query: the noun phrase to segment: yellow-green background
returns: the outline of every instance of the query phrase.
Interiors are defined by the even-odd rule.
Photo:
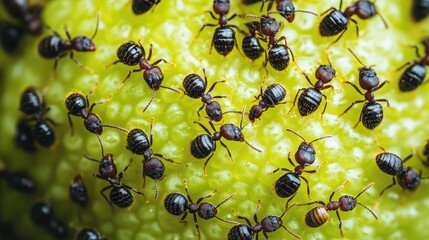
[[[277,197],[273,190],[273,183],[284,173],[268,174],[278,167],[292,168],[287,161],[288,152],[294,153],[302,140],[284,129],[293,128],[309,141],[327,135],[335,137],[315,143],[317,158],[314,167],[326,161],[317,174],[304,174],[310,183],[312,199],[327,201],[331,192],[346,180],[351,181],[335,198],[345,194],[355,195],[372,181],[376,185],[360,197],[359,201],[373,209],[380,190],[391,183],[391,178],[380,171],[375,164],[375,155],[381,152],[377,144],[402,157],[406,156],[415,148],[420,154],[428,131],[427,123],[429,102],[425,93],[429,88],[425,85],[410,93],[400,93],[397,86],[400,73],[395,69],[416,56],[410,45],[420,44],[420,40],[428,34],[427,20],[417,24],[412,21],[410,15],[411,1],[377,0],[376,5],[390,26],[386,30],[378,17],[366,21],[358,20],[360,33],[357,39],[353,23],[340,41],[329,50],[331,61],[338,74],[332,83],[334,90],[324,91],[329,100],[323,123],[320,118],[321,109],[307,117],[301,117],[296,109],[287,115],[292,103],[281,105],[265,112],[261,119],[243,129],[246,140],[262,149],[264,153],[257,153],[244,144],[225,141],[236,160],[233,164],[220,143],[207,168],[208,176],[202,176],[203,160],[194,160],[189,151],[189,142],[204,131],[192,122],[198,120],[196,113],[202,102],[164,89],[158,91],[152,104],[146,112],[141,113],[152,93],[142,78],[142,73],[134,73],[121,90],[116,87],[131,68],[122,64],[104,68],[116,59],[116,50],[123,42],[140,40],[148,53],[150,43],[154,45],[152,61],[162,57],[172,64],[160,64],[165,76],[163,85],[180,89],[184,77],[190,73],[202,74],[202,65],[206,68],[209,84],[225,78],[226,84],[219,84],[212,94],[229,96],[219,100],[224,110],[239,110],[245,105],[249,110],[260,88],[276,81],[287,88],[286,100],[292,101],[298,89],[309,86],[297,65],[307,72],[313,82],[315,70],[319,64],[326,63],[325,47],[336,38],[321,38],[318,32],[319,17],[298,12],[292,25],[276,15],[284,24],[279,34],[286,36],[296,60],[284,71],[278,72],[268,66],[268,77],[262,66],[263,58],[253,62],[243,56],[235,49],[226,58],[209,49],[214,28],[207,28],[196,38],[199,29],[205,23],[217,23],[205,11],[212,10],[212,1],[164,0],[152,11],[140,16],[133,15],[129,0],[58,0],[47,2],[43,15],[45,22],[65,37],[62,27],[66,26],[72,36],[93,34],[97,12],[102,14],[96,39],[97,50],[93,53],[76,53],[74,57],[93,70],[93,74],[79,67],[67,57],[59,61],[57,78],[53,79],[53,61],[42,59],[37,52],[37,45],[42,37],[25,36],[17,53],[11,56],[1,51],[0,156],[9,170],[26,169],[38,184],[37,192],[30,196],[8,189],[4,181],[0,181],[0,220],[14,223],[17,232],[32,239],[46,239],[50,236],[32,223],[29,217],[29,209],[35,201],[46,200],[52,204],[56,217],[68,223],[73,232],[84,227],[94,227],[110,239],[196,239],[196,232],[191,215],[186,225],[179,222],[180,217],[168,214],[163,207],[163,198],[170,192],[184,192],[183,179],[187,178],[193,201],[217,188],[217,194],[208,200],[215,205],[235,191],[237,195],[219,208],[218,217],[236,221],[232,210],[251,219],[258,199],[262,200],[259,219],[267,215],[281,215],[286,200]],[[165,162],[166,176],[159,184],[160,197],[155,201],[153,181],[148,177],[143,190],[141,156],[134,156],[125,149],[125,134],[106,128],[102,136],[106,153],[113,153],[119,170],[133,157],[133,163],[123,178],[123,182],[144,192],[150,203],[135,195],[135,204],[129,209],[115,209],[114,215],[99,192],[108,183],[90,176],[98,170],[98,165],[83,158],[83,153],[101,159],[97,138],[85,130],[81,119],[74,117],[75,135],[71,136],[64,100],[68,92],[79,91],[85,94],[95,87],[90,102],[111,98],[109,102],[94,109],[104,123],[129,128],[140,127],[149,132],[150,119],[154,118],[154,151],[184,164],[178,165]],[[378,222],[362,206],[349,213],[341,213],[345,237],[352,239],[426,239],[429,235],[427,230],[428,184],[424,180],[415,193],[405,192],[397,185],[385,193],[377,210]],[[38,153],[28,154],[14,146],[15,123],[22,115],[18,110],[20,92],[31,83],[40,90],[47,87],[46,102],[51,108],[48,116],[60,124],[55,130],[58,143],[51,149],[38,148]],[[363,99],[346,81],[357,82],[359,64],[346,48],[351,47],[363,62],[374,67],[381,79],[390,81],[376,93],[376,98],[388,98],[392,107],[385,107],[384,121],[373,132],[360,125],[355,128],[362,105],[355,107],[342,117],[337,117],[352,101]],[[311,207],[292,208],[283,219],[288,228],[306,239],[327,239],[340,238],[335,212],[325,225],[312,230],[304,224],[304,215]],[[82,173],[89,192],[90,202],[86,209],[80,209],[68,199],[68,186],[76,173]],[[224,239],[232,225],[213,219],[207,221],[199,219],[203,239]],[[321,13],[332,6],[338,7],[338,1],[295,1],[296,8]],[[231,3],[231,13],[260,14],[260,3],[246,7],[236,0]],[[288,239],[292,238],[283,228],[268,235],[273,239]],[[301,203],[309,202],[304,183],[294,200]],[[429,175],[416,156],[407,163]],[[239,114],[228,114],[223,121],[239,124]],[[243,28],[246,19],[235,18],[231,23]],[[207,120],[203,117],[199,120],[208,127]],[[5,11],[1,9],[1,18],[7,18]],[[244,36],[237,34],[239,45]],[[345,0],[342,8],[353,2]],[[51,33],[46,29],[43,36]]]

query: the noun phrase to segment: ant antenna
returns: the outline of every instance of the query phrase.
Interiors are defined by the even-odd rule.
[[[101,13],[99,12],[98,11],[96,25],[95,31],[92,37],[91,36],[91,40],[94,39],[94,38],[96,35],[98,31],[100,17]]]

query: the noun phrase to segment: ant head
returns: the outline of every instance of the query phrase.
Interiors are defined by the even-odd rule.
[[[283,224],[282,220],[280,217],[271,215],[266,217],[261,220],[262,231],[265,232],[273,232],[280,228]]]
[[[315,72],[315,76],[316,78],[324,83],[329,83],[336,75],[336,71],[330,66],[325,65],[320,65],[316,70]]]
[[[421,178],[421,171],[418,173],[414,168],[410,167],[404,167],[402,171],[397,177],[398,182],[400,186],[404,189],[412,191],[416,189],[419,186]]]
[[[42,33],[43,29],[43,23],[41,19],[41,12],[44,8],[40,5],[34,5],[28,6],[28,8],[27,12],[24,16],[24,19],[26,23],[26,28],[29,33],[34,35],[38,35]]]
[[[252,107],[249,112],[249,120],[252,122],[256,120],[254,119],[259,119],[262,114],[264,110],[263,109],[260,105],[256,105],[252,106]]]
[[[244,24],[248,27],[250,33],[254,36],[257,31],[260,31],[260,23],[257,21],[250,21],[252,22],[248,22]]]
[[[313,146],[310,144],[306,142],[302,142],[299,147],[295,154],[295,159],[298,164],[304,167],[313,164],[315,160],[315,156],[316,152]]]
[[[214,0],[213,9],[216,14],[220,15],[224,15],[228,14],[228,13],[230,9],[230,1],[228,0]]]
[[[344,195],[339,198],[340,207],[341,211],[349,211],[353,210],[356,206],[357,202],[355,198],[352,196],[348,195]]]
[[[274,35],[278,32],[280,27],[278,23],[274,18],[267,16],[262,16],[261,19],[260,23],[261,31],[264,35],[270,36]]]
[[[361,87],[362,88],[366,90],[370,90],[378,86],[379,84],[379,79],[376,73],[372,68],[372,66],[367,66],[364,64],[362,62],[353,51],[349,48],[348,49],[363,67],[359,69],[359,83]]]
[[[357,1],[354,5],[354,13],[361,19],[368,19],[372,17],[377,13],[374,3],[366,0],[364,1]]]
[[[113,155],[112,154],[108,154],[103,157],[99,164],[99,173],[102,177],[107,178],[111,178],[115,177],[117,173],[117,169],[113,159]]]
[[[95,43],[92,40],[92,38],[89,38],[85,36],[78,36],[74,38],[73,39],[71,43],[72,45],[72,49],[76,51],[82,52],[95,51],[96,49]]]
[[[281,1],[277,3],[277,10],[279,11],[278,13],[286,19],[289,23],[293,22],[293,21],[295,17],[295,8],[292,2],[293,1]]]

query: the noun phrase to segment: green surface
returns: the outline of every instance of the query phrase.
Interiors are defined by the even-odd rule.
[[[379,0],[375,3],[390,27],[385,29],[380,19],[358,20],[360,33],[357,39],[353,23],[340,41],[328,51],[337,76],[332,83],[334,90],[323,91],[329,99],[323,122],[320,118],[321,109],[307,117],[301,117],[296,108],[288,115],[292,102],[267,110],[253,125],[249,124],[243,131],[248,142],[262,149],[264,153],[257,153],[243,143],[225,141],[235,160],[232,164],[225,149],[218,144],[217,150],[207,167],[207,176],[203,176],[203,160],[194,159],[189,152],[189,142],[204,131],[193,122],[199,120],[208,127],[206,118],[198,118],[196,111],[201,105],[201,101],[163,89],[158,91],[152,104],[146,112],[141,113],[152,92],[143,80],[142,73],[134,73],[121,90],[116,87],[132,68],[122,64],[104,67],[116,60],[116,48],[128,40],[141,41],[148,53],[150,43],[154,45],[152,61],[163,58],[171,64],[160,64],[165,76],[163,85],[180,89],[184,77],[190,73],[202,74],[202,67],[206,68],[209,84],[225,78],[226,82],[217,86],[212,95],[227,95],[226,99],[219,99],[224,111],[250,109],[260,88],[276,81],[287,88],[286,101],[292,101],[298,89],[310,86],[300,72],[304,69],[314,83],[314,72],[319,64],[326,63],[325,47],[336,38],[321,38],[317,31],[321,17],[299,13],[291,25],[276,15],[284,24],[279,35],[284,35],[296,58],[285,71],[277,72],[269,66],[267,76],[260,59],[253,62],[245,58],[235,49],[225,58],[214,51],[208,55],[214,28],[207,28],[196,38],[199,29],[205,23],[217,23],[205,11],[212,10],[212,2],[191,4],[184,0],[163,1],[152,11],[140,16],[132,15],[130,0],[88,1],[57,0],[48,2],[43,15],[45,22],[65,37],[62,27],[66,26],[72,36],[93,34],[98,11],[102,14],[96,39],[97,50],[93,53],[76,53],[75,57],[94,72],[80,68],[67,57],[59,61],[57,79],[53,78],[53,61],[42,59],[37,52],[37,44],[43,38],[25,37],[18,52],[12,56],[0,51],[2,80],[0,91],[0,131],[2,135],[0,156],[9,170],[26,169],[38,183],[37,193],[29,196],[8,189],[4,181],[0,181],[0,220],[14,223],[17,231],[34,239],[47,239],[48,235],[32,223],[29,217],[29,209],[34,201],[47,200],[52,204],[56,217],[68,223],[73,231],[87,226],[96,228],[110,239],[196,239],[196,233],[192,216],[187,216],[187,224],[179,224],[180,217],[168,214],[163,206],[163,199],[170,192],[185,193],[183,183],[186,177],[194,201],[216,189],[217,193],[207,201],[217,204],[234,192],[238,194],[219,208],[218,217],[236,222],[233,212],[251,218],[260,198],[259,220],[268,215],[281,215],[286,201],[275,194],[273,184],[283,173],[269,174],[278,167],[291,168],[286,155],[297,150],[302,139],[285,130],[290,128],[298,132],[308,141],[327,135],[334,137],[315,143],[317,158],[313,168],[325,162],[317,173],[302,175],[309,179],[312,199],[327,201],[331,192],[346,180],[351,182],[333,198],[346,194],[355,195],[372,181],[376,184],[359,198],[360,202],[373,209],[380,191],[391,182],[391,178],[380,171],[375,163],[375,156],[381,152],[377,145],[402,157],[408,156],[414,147],[420,153],[426,138],[429,101],[425,95],[427,84],[410,93],[400,93],[397,86],[400,73],[395,69],[416,56],[410,45],[418,45],[427,32],[427,20],[417,24],[410,17],[410,2]],[[71,136],[64,100],[68,93],[78,91],[87,94],[93,88],[94,92],[90,97],[91,102],[110,98],[110,102],[93,108],[105,123],[126,128],[140,127],[148,132],[151,119],[154,118],[152,149],[168,158],[181,161],[181,165],[165,162],[166,177],[158,182],[160,197],[154,200],[154,181],[148,178],[143,190],[141,156],[132,155],[125,147],[125,134],[106,128],[102,136],[106,153],[113,153],[118,169],[122,169],[132,157],[134,161],[123,178],[123,182],[145,193],[150,203],[135,195],[135,204],[129,209],[115,208],[113,215],[99,191],[109,183],[90,176],[98,170],[98,165],[83,158],[83,153],[99,159],[101,154],[96,136],[85,130],[81,119],[74,117],[75,135]],[[416,193],[405,192],[397,185],[384,195],[377,210],[378,221],[360,205],[353,212],[341,213],[345,238],[354,239],[424,239],[428,237],[426,211],[429,201],[426,189],[429,183],[423,181]],[[26,154],[14,145],[15,122],[23,115],[18,111],[20,93],[30,84],[41,90],[47,88],[45,99],[51,110],[47,115],[60,124],[55,130],[58,140],[52,149],[39,148],[36,154]],[[361,66],[346,48],[351,47],[364,63],[374,66],[381,80],[389,80],[388,84],[375,93],[376,97],[389,99],[391,107],[384,106],[384,121],[373,132],[360,125],[354,128],[363,105],[355,107],[342,117],[338,117],[353,101],[363,99],[345,80],[358,84],[358,70]],[[304,216],[311,206],[292,208],[283,218],[285,226],[305,239],[330,239],[341,238],[335,212],[325,225],[313,230],[305,225]],[[87,209],[81,209],[68,199],[68,186],[76,173],[82,173],[89,192],[90,203]],[[224,239],[232,225],[213,219],[199,220],[202,239]],[[295,1],[296,8],[322,13],[331,6],[338,7],[338,1]],[[230,13],[259,14],[260,4],[245,6],[233,0]],[[309,202],[304,183],[293,202]],[[283,228],[268,235],[273,239],[292,239]],[[406,164],[423,170],[423,177],[429,173],[415,156]],[[239,124],[240,114],[227,114],[223,123]],[[246,19],[235,18],[231,23],[242,27]],[[350,5],[352,1],[344,1],[343,7]],[[237,34],[239,44],[244,36]],[[42,36],[50,34],[47,29]]]

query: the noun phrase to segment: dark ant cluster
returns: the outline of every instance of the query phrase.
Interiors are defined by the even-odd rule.
[[[181,146],[187,153],[180,157],[168,152],[174,158],[194,158],[204,160],[202,174],[196,171],[195,175],[207,176],[207,164],[215,156],[217,142],[225,149],[231,161],[247,161],[239,154],[231,154],[236,151],[225,144],[225,140],[243,142],[253,150],[262,153],[261,149],[249,143],[242,132],[247,125],[257,128],[256,118],[263,124],[270,119],[261,119],[265,111],[274,108],[263,117],[275,116],[275,122],[303,119],[317,111],[325,98],[321,116],[327,112],[328,98],[322,91],[333,87],[333,80],[340,71],[339,78],[344,78],[341,67],[334,69],[328,56],[328,65],[320,64],[315,71],[315,82],[302,70],[302,74],[310,86],[299,88],[293,100],[292,107],[283,113],[278,105],[291,103],[287,98],[289,79],[276,79],[273,83],[267,75],[257,86],[261,89],[249,111],[245,113],[246,105],[239,111],[231,110],[223,112],[221,103],[217,99],[226,98],[226,93],[217,87],[226,80],[218,80],[209,85],[206,74],[206,68],[202,69],[204,78],[195,73],[187,74],[182,81],[183,92],[187,97],[175,99],[177,103],[187,101],[188,97],[201,100],[202,104],[196,111],[199,118],[192,121],[206,132],[186,140]],[[272,183],[275,193],[274,197],[285,201],[284,210],[280,216],[268,215],[259,220],[257,214],[260,207],[260,199],[253,215],[254,224],[246,217],[238,215],[237,219],[244,220],[245,224],[219,217],[218,208],[237,195],[233,193],[216,205],[204,200],[214,195],[217,189],[193,202],[185,179],[184,186],[186,194],[164,190],[163,211],[176,216],[181,216],[180,223],[184,223],[188,214],[192,215],[198,239],[202,238],[198,218],[207,220],[214,218],[233,225],[228,232],[228,239],[258,239],[260,232],[268,240],[270,234],[282,228],[294,237],[300,239],[300,235],[288,229],[283,218],[292,207],[316,204],[320,205],[309,210],[304,217],[304,223],[311,228],[321,227],[328,221],[330,212],[335,210],[339,223],[340,234],[344,238],[340,211],[351,211],[359,204],[378,219],[377,213],[356,200],[375,184],[371,183],[355,196],[343,195],[337,201],[333,200],[334,195],[346,185],[348,180],[331,193],[328,202],[312,201],[310,193],[310,183],[325,161],[312,169],[307,168],[315,163],[317,152],[313,145],[317,141],[337,136],[325,135],[309,142],[295,130],[284,128],[302,140],[292,159],[290,151],[286,158],[293,168],[280,167],[265,173],[263,178],[282,170],[286,172]],[[113,92],[108,100],[89,103],[89,97],[94,90],[85,95],[74,89],[64,101],[72,136],[75,132],[71,115],[81,118],[86,129],[97,136],[102,160],[83,154],[84,159],[98,163],[98,173],[91,174],[107,184],[98,191],[110,206],[113,214],[120,209],[130,209],[135,201],[133,193],[141,195],[148,204],[144,192],[125,183],[123,176],[131,167],[132,159],[127,163],[113,158],[111,151],[105,155],[105,145],[101,137],[105,126],[126,133],[124,148],[114,156],[126,154],[127,150],[132,154],[142,156],[142,167],[143,189],[146,184],[146,176],[154,180],[154,201],[159,201],[158,182],[169,176],[162,160],[177,164],[183,163],[163,156],[153,145],[153,123],[156,116],[151,116],[149,135],[139,127],[126,128],[105,124],[94,110],[95,106],[104,104],[114,98]],[[221,56],[228,56],[237,45],[236,31],[244,35],[241,48],[246,58],[256,60],[264,54],[263,66],[268,74],[267,64],[278,71],[282,71],[289,67],[291,57],[295,63],[295,57],[282,32],[283,22],[277,19],[278,15],[290,23],[294,22],[296,12],[318,14],[304,10],[296,10],[292,0],[244,0],[245,5],[262,1],[260,11],[267,11],[259,15],[245,12],[228,16],[231,8],[230,0],[213,0],[213,11],[208,13],[217,23],[206,23],[200,29],[197,36],[207,27],[215,27],[210,50],[214,47]],[[56,136],[51,125],[57,125],[60,129],[65,124],[57,124],[47,116],[49,110],[44,101],[45,91],[40,94],[35,87],[27,87],[20,96],[19,110],[27,116],[17,122],[15,140],[18,147],[29,152],[36,152],[37,144],[55,151]],[[151,114],[149,108],[158,90],[163,88],[180,93],[177,89],[163,85],[164,75],[160,63],[173,64],[162,58],[150,63],[153,48],[152,43],[147,56],[141,41],[136,42],[124,39],[116,51],[117,60],[105,67],[121,63],[138,68],[131,69],[117,87],[119,90],[134,72],[143,72],[143,79],[152,91],[151,97],[140,114]],[[340,115],[347,113],[357,103],[364,103],[355,127],[361,122],[366,129],[372,130],[379,126],[383,119],[383,108],[379,102],[389,103],[388,99],[376,99],[374,92],[385,86],[386,80],[380,84],[378,75],[372,67],[363,64],[352,50],[347,48],[363,67],[359,69],[359,87],[346,79],[346,82],[366,99],[353,101]],[[358,0],[343,10],[341,0],[339,9],[331,8],[323,13],[319,25],[320,36],[338,36],[326,49],[341,39],[351,20],[356,26],[357,36],[359,29],[354,15],[363,20],[379,15],[387,29],[387,24],[375,7],[374,1]],[[57,68],[58,60],[67,55],[80,66],[85,66],[74,57],[75,52],[96,51],[93,40],[97,34],[100,22],[99,12],[94,33],[91,37],[79,36],[72,38],[69,32],[65,30],[67,39],[63,39],[52,27],[47,28],[54,33],[40,40],[38,47],[39,56],[54,60],[54,73]],[[15,49],[17,41],[25,31],[36,34],[43,30],[40,13],[41,7],[32,7],[26,1],[4,0],[7,12],[22,24],[15,31],[9,25],[2,25],[1,37],[7,51]],[[382,194],[397,183],[405,190],[415,191],[423,179],[422,172],[403,165],[412,155],[403,160],[396,155],[384,150],[376,156],[376,163],[379,169],[392,177],[393,183],[382,189],[376,202],[377,207]],[[32,221],[56,238],[68,238],[71,225],[55,218],[50,203],[38,202],[31,207],[30,214]],[[399,86],[401,92],[414,90],[425,81],[426,67],[429,63],[429,38],[422,40],[426,55],[421,56],[415,45],[416,54],[419,59],[410,61],[398,70],[410,65],[400,77]],[[30,176],[33,172],[13,171],[4,167],[0,160],[0,176],[10,188],[29,195],[36,193],[36,184]],[[68,187],[69,200],[83,209],[91,205],[89,197],[92,189],[87,187],[83,180],[83,172],[70,177],[71,181]],[[130,4],[135,15],[143,14],[156,7],[161,0],[132,0]],[[76,239],[105,239],[95,228],[83,227],[74,235]],[[305,181],[309,203],[292,203],[301,185],[301,181]],[[425,15],[425,1],[414,1],[413,16],[419,22]],[[241,30],[239,25],[232,25],[228,22],[236,17],[259,19],[245,23],[248,33]],[[240,113],[241,117],[239,127],[226,118],[225,113]],[[429,143],[427,143],[421,157],[423,165],[429,166]],[[257,138],[257,131],[248,134],[258,139],[261,145],[265,145],[265,139],[271,137],[265,132],[262,139]],[[208,127],[201,120],[200,112],[205,109]],[[181,113],[177,112],[165,118],[175,119]],[[118,172],[117,165],[126,164],[122,171]],[[296,105],[299,115],[290,114]],[[262,161],[272,161],[264,156],[257,156]],[[172,41],[180,42],[181,47],[189,47],[176,38]],[[313,128],[303,120],[302,127]],[[187,168],[191,165],[189,160],[182,168]],[[246,114],[250,122],[243,123]],[[181,168],[177,168],[175,174],[181,174]],[[171,138],[182,140],[178,134]],[[295,48],[299,48],[299,42],[294,42]],[[125,118],[120,120],[125,124],[129,124]],[[229,69],[225,67],[217,70],[225,71]],[[179,79],[186,74],[178,73]],[[218,95],[211,94],[216,88]],[[165,77],[173,78],[168,72]],[[191,133],[193,129],[189,128],[187,132]],[[168,143],[159,141],[159,145]],[[196,109],[186,109],[190,112]]]

